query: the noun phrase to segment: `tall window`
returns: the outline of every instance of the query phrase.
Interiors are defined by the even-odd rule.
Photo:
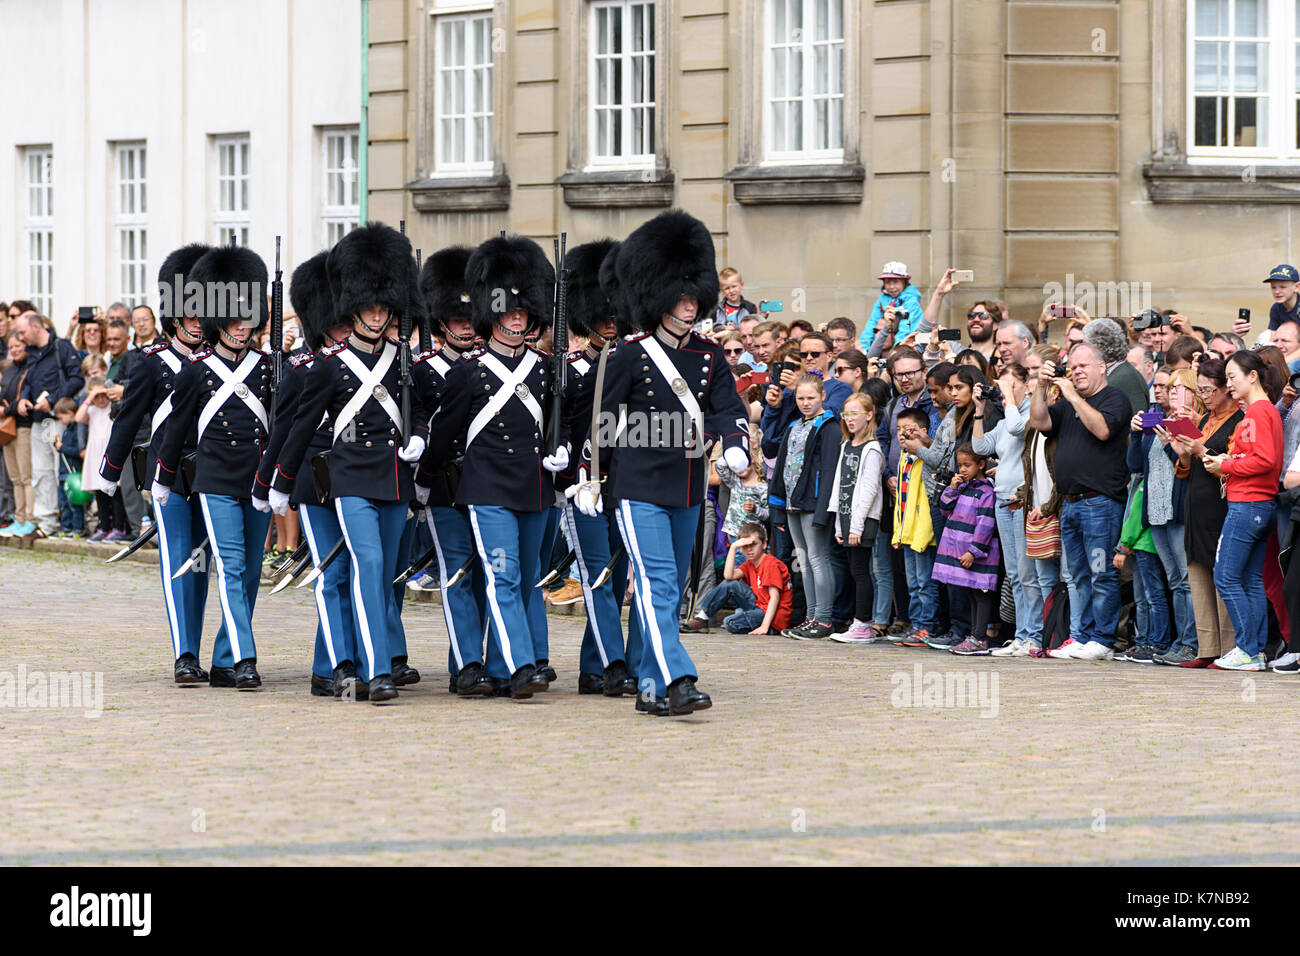
[[[1296,161],[1300,156],[1300,62],[1300,0],[1189,0],[1189,93],[1188,98],[1189,156]]]
[[[765,154],[767,159],[836,161],[843,157],[844,39],[842,0],[768,0],[765,22]]]
[[[216,158],[216,191],[214,217],[218,245],[230,244],[233,240],[239,246],[248,246],[250,226],[250,147],[249,136],[245,135],[214,138]]]
[[[144,143],[120,143],[115,146],[114,162],[116,185],[116,202],[114,214],[114,229],[118,285],[116,298],[130,307],[146,303],[146,278],[148,253],[147,238],[147,186],[146,147]]]
[[[24,221],[24,236],[27,272],[26,295],[45,316],[53,316],[53,281],[54,259],[53,204],[54,200],[53,155],[51,147],[29,147],[24,150],[25,190],[26,205]]]
[[[590,13],[589,114],[590,157],[593,165],[629,166],[653,164],[655,149],[655,3],[636,0],[601,0],[592,4]]]
[[[493,74],[492,17],[490,12],[456,16],[440,16],[437,21],[437,53],[435,77],[435,145],[436,169],[440,172],[482,173],[492,171]]]
[[[331,247],[346,234],[358,226],[360,213],[359,190],[359,128],[351,127],[324,130],[322,135],[323,169],[322,239],[326,247]]]

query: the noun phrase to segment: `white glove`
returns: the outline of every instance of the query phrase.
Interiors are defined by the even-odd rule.
[[[559,445],[551,455],[547,456],[542,460],[542,464],[545,469],[553,473],[557,473],[564,470],[568,466],[570,458],[567,445]]]
[[[413,485],[416,499],[421,505],[427,505],[430,495],[430,489],[417,483]]]
[[[151,486],[151,496],[155,504],[159,507],[165,506],[171,494],[171,489],[155,481]]]
[[[119,487],[119,482],[103,480],[102,479],[101,490],[110,497],[116,494]]]
[[[264,513],[271,513],[271,508],[269,502],[265,499],[254,496],[251,500],[253,507],[257,510]]]
[[[420,459],[426,447],[426,443],[424,439],[418,435],[411,437],[407,444],[398,452],[399,457],[404,461],[409,462],[414,462]]]
[[[752,462],[743,450],[737,447],[730,447],[725,450],[722,457],[727,466],[735,473],[739,474],[748,468]]]
[[[586,482],[578,486],[573,498],[576,506],[583,514],[589,517],[597,517],[603,510],[603,502],[599,484],[595,482]]]
[[[290,495],[273,488],[269,492],[268,502],[271,511],[278,515],[285,516],[287,513],[290,501]]]

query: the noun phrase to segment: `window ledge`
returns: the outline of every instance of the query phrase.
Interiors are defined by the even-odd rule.
[[[1182,202],[1197,202],[1206,203],[1225,202],[1300,203],[1300,166],[1271,166],[1247,164],[1225,165],[1194,165],[1183,163],[1147,163],[1142,170],[1150,200],[1155,203]]]
[[[736,201],[744,205],[785,204],[861,203],[864,197],[865,167],[859,164],[820,165],[742,166],[728,171],[723,177],[731,182]]]
[[[675,176],[671,170],[645,169],[590,172],[570,172],[559,177],[556,182],[562,187],[566,204],[572,207],[664,207],[672,205],[675,186]]]
[[[506,210],[510,205],[510,178],[504,173],[495,175],[460,178],[438,178],[417,180],[406,184],[405,189],[411,193],[414,207],[421,212],[464,212]]]

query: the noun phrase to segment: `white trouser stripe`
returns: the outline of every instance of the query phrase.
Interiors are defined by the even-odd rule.
[[[426,506],[425,511],[427,524],[430,530],[438,564],[441,593],[441,601],[444,618],[448,633],[450,645],[458,671],[464,667],[462,655],[458,645],[454,618],[447,599],[449,576],[431,508]]]
[[[179,659],[182,652],[181,645],[180,624],[174,598],[174,583],[170,577],[175,571],[170,567],[171,561],[166,526],[162,519],[162,506],[155,503],[155,517],[157,524],[159,540],[159,558],[162,575],[166,609],[171,630],[175,659]]]
[[[231,645],[234,663],[238,663],[242,658],[238,635],[229,601],[223,563],[217,541],[217,536],[215,532],[207,502],[208,495],[200,493],[199,498],[209,538],[209,545],[215,561],[219,585],[219,593],[223,614]],[[192,569],[190,573],[196,573]]]
[[[335,651],[334,636],[331,630],[324,595],[324,575],[320,574],[314,583],[313,590],[318,613],[318,619],[324,633],[326,645],[332,668],[337,668],[339,662]],[[306,505],[298,509],[301,523],[307,538],[314,566],[319,565],[321,558]]]
[[[655,613],[655,607],[649,578],[640,554],[629,502],[625,499],[619,502],[621,519],[620,528],[625,540],[625,545],[641,583],[634,591],[635,597],[642,607],[641,618],[650,637],[656,660],[664,679],[665,685],[672,682],[664,653],[662,638]]]
[[[354,599],[357,609],[356,617],[359,623],[363,645],[368,661],[368,681],[381,672],[375,670],[375,661],[368,616],[366,612],[361,585],[359,560],[347,529],[342,507],[342,499],[336,499],[335,503],[342,533],[351,558],[351,573]]]
[[[517,669],[514,663],[510,642],[496,594],[496,579],[479,526],[475,506],[469,505],[469,512],[472,526],[486,578],[486,591],[496,628],[498,641],[506,664],[512,677]]]
[[[593,592],[590,586],[590,576],[582,550],[573,505],[567,502],[562,511],[569,531],[570,543],[574,551],[583,592],[588,621],[592,629],[603,667],[609,667],[609,662],[600,632],[599,619],[595,608]]]

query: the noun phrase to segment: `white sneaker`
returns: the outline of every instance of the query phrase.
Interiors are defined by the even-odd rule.
[[[1024,657],[1029,656],[1030,650],[1037,646],[1030,642],[1020,638],[1015,638],[1014,640],[1001,647],[989,651],[991,656],[1008,657]]]
[[[1072,651],[1082,645],[1074,640],[1073,638],[1069,638],[1063,644],[1058,647],[1048,651],[1047,656],[1056,659],[1064,659],[1069,660],[1074,658]]]
[[[1092,661],[1113,660],[1114,654],[1111,648],[1097,641],[1092,641],[1082,644],[1076,644],[1072,652],[1072,658],[1077,660]]]
[[[1211,666],[1216,669],[1256,671],[1264,670],[1267,666],[1262,654],[1252,657],[1248,655],[1238,647],[1234,647],[1231,651],[1214,661]]]
[[[1300,653],[1292,652],[1285,652],[1273,660],[1269,665],[1270,669],[1274,669],[1300,661]]]

